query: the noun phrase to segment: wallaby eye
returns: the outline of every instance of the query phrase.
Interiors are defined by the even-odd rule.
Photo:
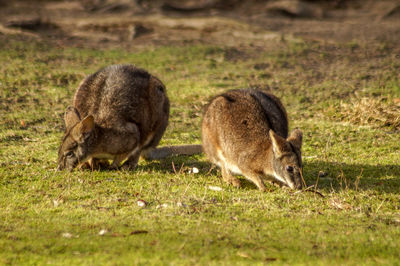
[[[70,157],[74,156],[74,155],[73,151],[69,151],[66,153],[65,154],[66,157]]]
[[[164,88],[161,86],[157,86],[157,90],[160,92],[164,92]]]
[[[286,166],[286,171],[290,173],[292,173],[294,169],[292,166]]]

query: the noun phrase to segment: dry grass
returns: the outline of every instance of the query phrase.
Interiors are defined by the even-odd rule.
[[[386,97],[371,98],[369,97],[364,97],[362,98],[352,98],[349,103],[342,102],[340,105],[340,118],[345,121],[348,121],[354,124],[361,125],[366,125],[377,128],[387,127],[391,128],[395,130],[400,130],[400,102],[397,101],[397,99],[393,100]]]

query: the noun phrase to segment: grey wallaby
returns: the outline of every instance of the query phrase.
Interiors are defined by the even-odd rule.
[[[70,169],[87,164],[92,168],[97,168],[104,165],[108,166],[108,159],[112,160],[111,168],[135,169],[141,154],[148,159],[159,159],[176,153],[183,154],[192,154],[201,152],[199,145],[189,145],[166,147],[155,149],[166,129],[168,123],[170,104],[167,96],[165,87],[161,81],[144,70],[131,65],[113,65],[104,68],[84,79],[76,91],[73,102],[73,106],[69,106],[66,111],[64,117],[66,129],[58,154],[58,169]]]
[[[303,186],[301,149],[302,141],[302,133],[299,129],[295,129],[288,138],[288,120],[285,108],[277,97],[264,91],[252,89],[245,89],[241,90],[232,90],[217,96],[212,99],[205,110],[202,123],[202,140],[203,150],[211,161],[221,168],[223,180],[239,188],[241,181],[232,175],[239,174],[256,184],[260,190],[265,191],[264,179],[295,189],[299,189]]]

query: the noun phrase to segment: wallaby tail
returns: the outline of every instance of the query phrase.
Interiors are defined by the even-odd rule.
[[[149,160],[153,160],[162,159],[170,156],[177,155],[189,155],[198,154],[202,153],[202,146],[200,145],[179,145],[175,146],[166,146],[157,148],[149,149],[145,151],[142,152],[141,155],[144,159]]]

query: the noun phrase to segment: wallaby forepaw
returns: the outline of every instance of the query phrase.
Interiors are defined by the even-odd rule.
[[[84,164],[79,165],[78,169],[81,170],[88,170],[92,169],[92,165],[88,162],[87,162],[83,163]]]
[[[239,179],[232,179],[230,183],[236,188],[240,188],[241,187],[241,183]]]
[[[110,165],[109,165],[108,169],[111,170],[115,170],[119,169],[119,166],[112,164]]]
[[[261,184],[257,184],[258,189],[263,192],[266,192],[267,191],[266,187],[262,182]]]
[[[128,171],[133,171],[137,166],[137,164],[124,164],[121,166],[121,170]]]

